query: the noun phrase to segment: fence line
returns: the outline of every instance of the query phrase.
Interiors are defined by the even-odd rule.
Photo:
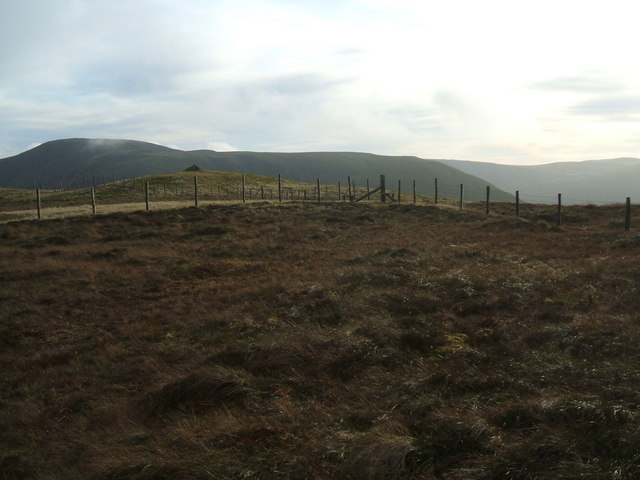
[[[288,201],[343,202],[375,201],[397,203],[405,203],[405,198],[402,194],[402,180],[398,179],[398,188],[395,192],[387,190],[385,176],[380,175],[380,187],[371,190],[371,182],[367,178],[364,186],[358,187],[354,178],[347,176],[347,192],[343,193],[341,181],[337,182],[337,186],[324,185],[324,196],[320,179],[316,179],[315,185],[283,185],[282,177],[278,174],[277,185],[258,183],[247,184],[246,174],[240,174],[240,184],[230,190],[229,185],[209,185],[208,192],[198,183],[198,175],[194,175],[192,187],[187,189],[185,184],[163,182],[154,184],[135,178],[128,181],[124,177],[109,185],[129,190],[134,194],[139,191],[144,195],[146,211],[152,209],[152,198],[158,196],[183,198],[192,197],[195,208],[201,205],[201,200],[227,201],[268,200],[273,200],[275,187],[278,202]],[[502,191],[492,189],[490,185],[483,187],[472,187],[462,184],[455,185],[442,182],[435,178],[431,181],[424,182],[423,193],[418,194],[419,183],[414,179],[412,183],[412,204],[437,204],[445,202],[453,206],[457,204],[460,210],[467,208],[484,208],[486,215],[511,213],[517,217],[524,216],[546,220],[561,226],[566,218],[564,211],[562,194],[558,193],[555,213],[539,213],[552,197],[516,192],[512,195]],[[631,197],[626,197],[623,226],[627,231],[631,228]],[[43,195],[41,188],[36,188],[37,219],[42,219],[43,215],[42,205]],[[90,187],[90,198],[93,215],[97,212],[96,187]],[[534,207],[538,208],[538,213],[533,214],[529,211]],[[376,195],[379,191],[380,197],[376,201]],[[595,205],[591,201],[587,206]],[[511,204],[513,210],[508,209]]]

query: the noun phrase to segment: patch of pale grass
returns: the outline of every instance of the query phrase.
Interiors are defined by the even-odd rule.
[[[93,214],[91,205],[79,205],[81,206],[60,207],[42,208],[41,213],[42,219],[57,219],[81,216],[88,216]],[[125,213],[145,210],[145,203],[130,203],[108,204],[97,206],[97,214]],[[0,212],[0,224],[16,221],[29,220],[33,220],[37,219],[37,212],[34,208],[30,210],[19,210],[7,212]],[[194,206],[193,200],[183,201],[174,201],[150,202],[150,211],[161,210],[179,209]],[[199,206],[204,206],[214,204],[229,204],[229,201],[207,201],[199,200]]]

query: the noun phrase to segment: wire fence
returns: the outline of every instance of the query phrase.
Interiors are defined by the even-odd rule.
[[[213,202],[253,202],[257,201],[278,202],[373,202],[401,204],[438,204],[454,208],[474,210],[496,215],[511,215],[527,219],[547,222],[558,226],[569,225],[605,224],[630,229],[632,218],[630,197],[622,198],[619,204],[600,202],[586,202],[580,205],[577,199],[563,199],[561,193],[554,197],[517,192],[511,194],[491,186],[468,185],[443,182],[436,178],[427,181],[399,180],[386,181],[384,174],[374,182],[367,179],[360,181],[350,177],[333,184],[322,184],[319,178],[314,185],[285,181],[281,176],[269,182],[259,182],[248,180],[244,174],[239,174],[221,183],[199,182],[199,175],[184,176],[178,181],[167,176],[164,181],[146,181],[142,179],[121,179],[96,187],[73,189],[35,190],[35,209],[36,219],[46,218],[46,209],[51,207],[60,208],[84,205],[92,213],[99,213],[100,206],[122,203],[138,203],[147,210],[153,209],[154,203],[175,202],[197,206]],[[600,215],[593,215],[596,206],[600,206]]]

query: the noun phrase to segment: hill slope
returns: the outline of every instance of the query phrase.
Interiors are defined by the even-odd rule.
[[[343,152],[284,153],[236,152],[217,152],[208,150],[182,151],[144,142],[128,140],[80,139],[66,139],[48,142],[24,153],[0,160],[0,186],[30,188],[39,184],[46,188],[55,185],[87,186],[95,180],[98,185],[117,179],[180,171],[194,164],[204,169],[211,170],[241,172],[272,176],[280,175],[291,180],[313,182],[319,177],[323,184],[346,182],[348,175],[361,186],[368,179],[377,186],[379,174],[386,174],[390,189],[397,186],[397,181],[401,180],[405,190],[409,190],[412,181],[416,180],[418,194],[433,195],[434,179],[438,178],[441,195],[457,196],[460,183],[465,184],[465,197],[471,200],[484,198],[486,181],[436,161],[407,156],[384,156],[365,153]],[[494,190],[506,200],[511,199],[510,195]]]
[[[559,193],[563,193],[563,201],[568,203],[611,202],[622,202],[627,195],[636,199],[640,198],[640,158],[617,158],[605,160],[595,160],[580,162],[561,162],[543,165],[523,166],[504,165],[482,162],[443,160],[442,163],[483,178],[508,192],[520,191],[525,194],[533,194],[530,199],[535,201],[538,197],[541,202],[552,199]]]

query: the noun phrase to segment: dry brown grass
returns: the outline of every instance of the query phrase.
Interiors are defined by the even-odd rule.
[[[579,221],[557,230],[547,220],[483,214],[481,210],[409,205],[295,204],[275,205],[255,203],[244,205],[217,204],[204,207],[4,223],[0,233],[0,478],[187,479],[213,478],[406,479],[522,479],[541,478],[632,479],[640,476],[640,417],[638,361],[640,357],[639,234],[610,221],[613,207],[577,209]]]

